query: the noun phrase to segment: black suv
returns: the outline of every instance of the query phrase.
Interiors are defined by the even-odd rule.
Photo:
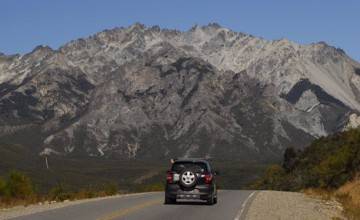
[[[167,172],[165,194],[165,204],[175,204],[177,199],[194,200],[206,200],[208,205],[212,205],[217,203],[217,188],[216,184],[215,177],[217,173],[211,169],[210,163],[204,159],[178,159],[173,162],[171,169]]]

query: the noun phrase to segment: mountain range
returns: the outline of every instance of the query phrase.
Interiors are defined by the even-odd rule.
[[[32,52],[22,55],[10,55],[0,54],[0,142],[24,145],[38,155],[59,155],[64,156],[156,160],[177,157],[202,157],[249,161],[279,161],[286,147],[303,148],[316,138],[328,135],[359,123],[358,115],[360,110],[360,64],[346,55],[345,51],[322,42],[303,45],[285,39],[268,40],[231,30],[214,23],[204,26],[195,26],[187,31],[163,29],[157,26],[149,27],[137,23],[128,27],[105,30],[88,37],[71,41],[55,50],[47,46],[38,46]]]

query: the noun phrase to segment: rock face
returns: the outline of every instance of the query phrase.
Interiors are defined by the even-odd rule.
[[[289,146],[303,147],[313,139],[345,128],[350,114],[358,113],[360,109],[360,64],[348,57],[342,50],[329,46],[323,42],[307,45],[301,45],[285,40],[269,41],[246,34],[235,32],[215,24],[200,27],[196,26],[185,32],[135,24],[127,28],[117,28],[101,32],[87,38],[72,41],[55,50],[41,45],[26,55],[0,56],[0,138],[27,145],[37,152],[79,156],[96,156],[122,158],[155,159],[186,156],[211,157],[226,159],[257,160],[275,160],[280,158],[284,149]]]

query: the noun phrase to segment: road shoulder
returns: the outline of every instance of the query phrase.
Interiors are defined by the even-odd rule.
[[[259,191],[256,195],[247,211],[245,219],[250,220],[261,220],[265,219],[270,220],[279,220],[298,219],[305,220],[309,219],[326,220],[330,220],[336,218],[341,219],[345,219],[342,215],[342,208],[340,204],[335,201],[326,201],[314,198],[312,198],[301,193],[290,192],[268,191]]]

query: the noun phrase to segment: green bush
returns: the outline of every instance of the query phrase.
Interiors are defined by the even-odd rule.
[[[34,189],[34,187],[29,177],[22,173],[18,171],[12,171],[8,174],[6,179],[0,177],[0,207],[12,206],[16,204],[28,204],[47,199],[52,200],[60,201],[78,199],[92,198],[102,196],[116,195],[119,192],[118,185],[114,183],[108,183],[101,185],[90,185],[77,191],[73,191],[63,183],[59,183],[55,186],[49,190],[47,194],[37,194]]]
[[[34,194],[34,188],[32,183],[29,177],[28,177],[22,173],[17,171],[11,171],[8,177],[8,179],[6,185],[6,190],[8,190],[10,196],[14,198],[21,199],[26,199],[30,197]]]
[[[360,129],[355,129],[344,132],[342,132],[315,140],[312,144],[303,150],[298,152],[293,149],[286,149],[284,156],[284,160],[282,168],[278,165],[270,167],[260,180],[257,181],[253,186],[263,189],[286,190],[298,190],[308,188],[336,188],[342,185],[353,177],[355,173],[360,172]]]
[[[285,190],[284,182],[286,182],[285,179],[285,175],[286,175],[285,171],[281,166],[277,165],[270,165],[265,172],[264,176],[256,182],[253,186],[253,187],[261,189],[276,190]]]
[[[107,183],[109,184],[105,184],[104,187],[104,191],[106,195],[114,195],[118,193],[119,189],[117,184],[113,183]]]
[[[7,186],[6,181],[2,178],[0,176],[0,196],[6,196],[8,194],[7,191]]]
[[[337,187],[343,184],[348,180],[351,175],[351,171],[347,169],[349,164],[352,160],[352,153],[349,147],[346,146],[339,149],[335,154],[331,155],[324,159],[317,165],[314,167],[314,171],[317,175],[319,180],[318,187]]]

